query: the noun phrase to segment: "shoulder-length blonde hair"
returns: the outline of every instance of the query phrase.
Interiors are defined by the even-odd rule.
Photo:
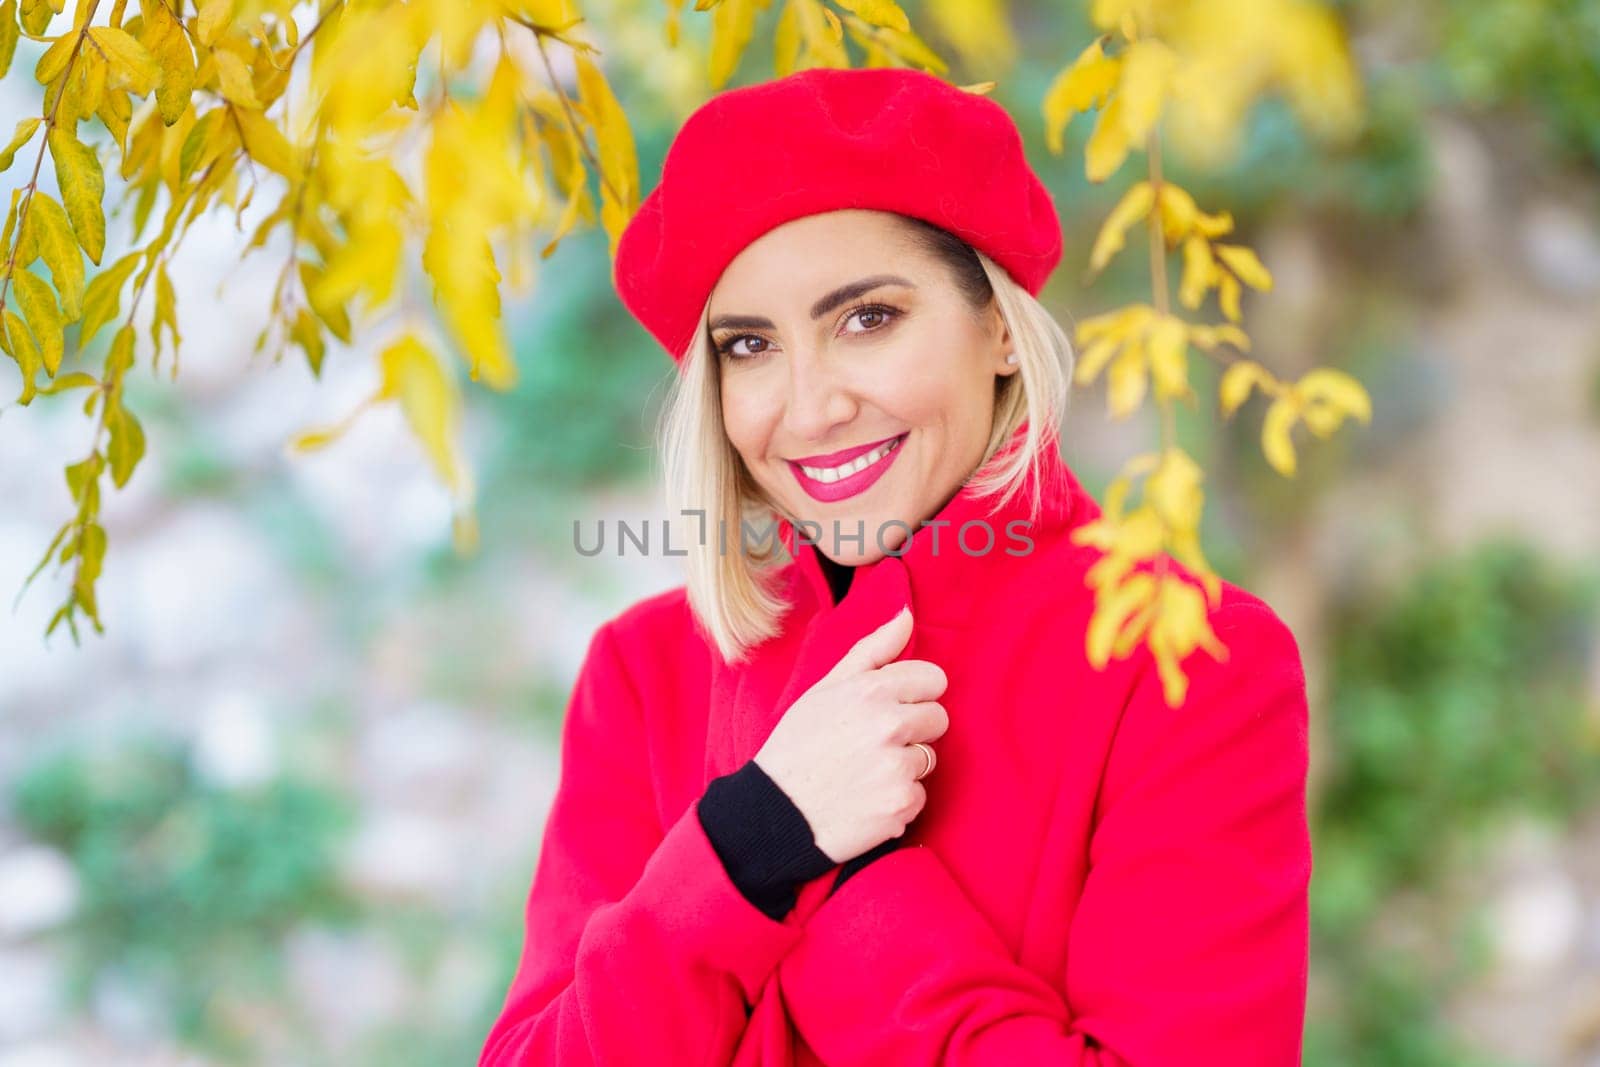
[[[737,663],[760,643],[780,632],[789,604],[775,575],[790,558],[777,552],[777,537],[765,537],[754,548],[746,544],[745,529],[760,537],[780,518],[796,521],[759,490],[727,436],[722,422],[719,368],[708,338],[709,299],[663,407],[657,433],[670,517],[680,521],[697,514],[686,550],[688,603],[727,663]],[[997,379],[993,426],[983,458],[963,484],[976,488],[980,497],[1009,501],[1038,467],[1042,447],[1055,447],[1055,434],[1065,413],[1074,354],[1067,334],[1048,311],[1000,265],[953,234],[924,220],[897,214],[918,245],[945,262],[975,314],[986,311],[992,298],[997,303],[1018,354],[1019,373]],[[1025,421],[1028,427],[1020,446],[994,465],[990,461]],[[1035,477],[1030,513],[1037,517],[1040,497]]]

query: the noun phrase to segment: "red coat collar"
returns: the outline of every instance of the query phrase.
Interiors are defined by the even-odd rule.
[[[846,596],[836,605],[812,544],[797,546],[793,526],[782,519],[777,525],[784,544],[796,556],[782,570],[792,607],[780,633],[754,650],[752,658],[733,669],[719,662],[713,673],[713,703],[722,710],[713,720],[707,738],[707,778],[733,771],[756,753],[784,711],[834,666],[856,642],[909,605],[913,615],[912,635],[896,659],[919,658],[920,632],[927,627],[954,629],[993,625],[993,591],[1007,579],[1039,565],[1031,560],[1056,548],[1070,529],[1099,515],[1101,511],[1060,457],[1058,436],[1051,431],[1040,458],[1041,507],[1036,521],[1023,532],[1034,543],[1025,555],[1006,554],[1026,550],[1028,545],[1006,533],[1011,520],[1027,521],[1033,475],[1028,474],[1022,490],[1002,507],[964,485],[933,518],[949,525],[917,528],[902,555],[886,555],[857,569]],[[963,552],[954,534],[973,519],[986,519],[994,534],[994,548],[980,555]],[[980,527],[968,534],[970,552],[977,554],[988,537]],[[1050,592],[1066,597],[1091,595],[1082,586]],[[1004,448],[1015,447],[1026,428],[1025,424]]]

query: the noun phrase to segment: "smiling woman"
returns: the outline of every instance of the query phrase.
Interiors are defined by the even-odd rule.
[[[852,567],[898,551],[919,521],[934,516],[965,483],[977,494],[1019,492],[1063,411],[1072,361],[1071,345],[1056,320],[994,260],[954,234],[920,218],[879,210],[845,209],[811,214],[779,224],[738,251],[716,281],[664,412],[661,434],[669,501],[675,511],[710,507],[722,530],[739,531],[745,523],[772,515],[811,532],[829,561]],[[725,658],[732,660],[780,630],[787,600],[772,585],[784,558],[775,552],[726,552],[719,537],[690,545],[687,594]],[[1006,466],[973,476],[1020,429],[1024,442]]]
[[[1102,514],[1061,456],[1060,425],[1073,356],[1065,333],[1037,297],[1061,253],[1059,219],[1008,115],[995,103],[909,69],[813,70],[714,97],[677,134],[660,181],[619,240],[616,281],[624,301],[678,365],[659,438],[669,502],[709,519],[686,551],[686,584],[633,605],[596,632],[567,710],[560,776],[527,906],[523,956],[479,1064],[1000,1065],[1294,1064],[1299,1061],[1307,976],[1307,714],[1304,677],[1295,636],[1260,598],[1225,581],[1209,621],[1231,658],[1187,658],[1188,699],[1172,709],[1147,644],[1098,670],[1085,652],[1094,599],[1086,575],[1106,557],[1074,534]],[[734,147],[762,166],[730,169]],[[747,546],[751,525],[777,537]]]

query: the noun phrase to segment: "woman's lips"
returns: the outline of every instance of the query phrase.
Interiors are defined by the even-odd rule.
[[[791,460],[788,465],[803,490],[814,499],[824,502],[833,502],[851,497],[865,491],[881,477],[893,463],[901,450],[907,434],[903,434],[889,440],[895,442],[888,452],[866,467],[850,475],[831,482],[825,482],[807,475],[798,463]]]

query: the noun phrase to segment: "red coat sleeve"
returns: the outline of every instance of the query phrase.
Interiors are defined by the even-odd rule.
[[[729,1061],[748,1019],[746,1011],[779,960],[796,942],[800,928],[770,919],[738,893],[702,828],[693,803],[664,830],[653,802],[640,696],[630,678],[608,623],[592,639],[563,724],[560,782],[548,819],[526,908],[525,943],[500,1015],[487,1035],[479,1066],[712,1063]]]
[[[1304,794],[1308,761],[1308,715],[1302,666],[1293,634],[1269,608],[1249,604],[1221,609],[1211,620],[1231,656],[1221,664],[1202,651],[1188,658],[1189,697],[1178,710],[1166,707],[1155,672],[1134,688],[1104,772],[1089,871],[1068,936],[1069,964],[1053,983],[1020,966],[936,853],[925,847],[900,849],[863,870],[810,918],[800,944],[779,964],[780,981],[796,1028],[823,1060],[837,1067],[877,1064],[997,1067],[1018,1063],[1146,1067],[1217,1064],[1269,1067],[1300,1063],[1308,967],[1308,889],[1312,863]]]

